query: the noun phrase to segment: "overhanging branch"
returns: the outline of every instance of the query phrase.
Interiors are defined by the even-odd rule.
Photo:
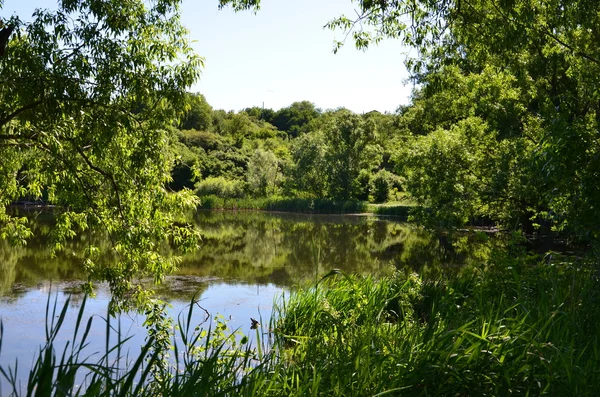
[[[12,120],[17,117],[24,112],[25,112],[34,108],[42,104],[42,100],[38,100],[22,107],[14,111],[5,117],[1,119],[0,120],[0,127],[4,126],[5,125]]]

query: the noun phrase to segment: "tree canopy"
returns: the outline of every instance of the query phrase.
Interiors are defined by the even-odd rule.
[[[185,92],[198,77],[203,61],[190,49],[186,31],[179,21],[179,0],[158,0],[151,2],[140,0],[61,0],[54,9],[36,10],[29,22],[18,16],[2,19],[3,47],[0,56],[0,191],[0,236],[24,244],[30,233],[25,219],[14,215],[6,208],[13,202],[24,199],[42,200],[61,207],[52,236],[55,249],[60,250],[65,240],[77,234],[100,229],[109,234],[118,259],[115,265],[105,266],[96,260],[98,249],[91,246],[87,248],[86,268],[90,281],[108,280],[116,298],[133,295],[143,301],[143,289],[134,283],[137,276],[149,275],[158,280],[175,265],[174,260],[157,254],[157,243],[166,238],[187,249],[197,244],[192,226],[174,223],[177,211],[194,206],[197,199],[184,191],[173,195],[167,188],[173,157],[168,148],[168,127],[173,124],[184,104]],[[130,299],[119,303],[135,302]]]

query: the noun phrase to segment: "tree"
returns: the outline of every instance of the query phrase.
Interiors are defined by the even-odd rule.
[[[400,119],[401,128],[406,128],[414,134],[414,139],[408,139],[396,154],[399,173],[408,175],[409,190],[414,198],[434,210],[426,212],[446,224],[459,224],[479,218],[491,219],[512,226],[528,226],[534,210],[542,210],[547,205],[541,197],[537,188],[543,184],[530,164],[536,148],[533,143],[538,137],[538,132],[526,119],[526,106],[513,76],[493,67],[487,67],[479,73],[464,74],[455,66],[448,66],[442,71],[430,74],[425,81],[435,81],[444,88],[438,89],[428,85],[414,95],[412,105],[403,109]]]
[[[381,160],[378,155],[378,148],[372,144],[375,140],[376,130],[373,120],[356,115],[346,110],[340,110],[325,117],[322,128],[327,146],[325,154],[325,160],[327,167],[328,195],[333,198],[345,200],[356,197],[360,189],[358,178],[361,170],[366,169],[370,171],[377,168]]]
[[[269,108],[259,107],[255,106],[253,107],[244,109],[244,112],[255,119],[265,121],[269,123],[272,123],[276,113],[273,109]]]
[[[569,1],[516,0],[512,1],[475,0],[467,2],[400,1],[396,2],[359,2],[359,18],[363,24],[352,25],[348,18],[338,18],[329,26],[345,29],[359,28],[354,33],[357,45],[362,48],[385,37],[400,37],[406,44],[417,48],[418,57],[409,61],[408,65],[417,81],[424,83],[427,90],[441,93],[448,92],[441,82],[450,67],[457,67],[465,76],[481,74],[491,68],[510,76],[524,110],[521,114],[514,114],[499,125],[493,126],[493,121],[498,120],[493,108],[502,110],[492,98],[480,98],[491,113],[482,115],[482,120],[502,134],[498,136],[503,143],[521,146],[528,145],[531,149],[519,154],[517,167],[525,171],[525,183],[537,194],[538,200],[523,203],[534,213],[553,221],[557,228],[566,228],[582,237],[593,238],[600,236],[600,214],[596,204],[600,198],[600,187],[597,181],[597,171],[600,167],[600,146],[597,139],[600,119],[600,103],[597,99],[600,91],[600,49],[596,44],[600,38],[600,3],[583,0]],[[412,16],[410,25],[404,23],[403,15]],[[503,133],[510,124],[511,136]]]
[[[294,188],[300,193],[306,193],[310,196],[320,198],[326,196],[328,179],[327,176],[327,166],[325,158],[327,147],[322,131],[315,131],[303,135],[292,141],[292,157],[294,166],[292,170],[292,178],[290,178]]]
[[[2,22],[14,29],[0,58],[0,185],[0,237],[23,242],[31,234],[24,219],[8,214],[5,207],[23,197],[43,197],[60,208],[53,234],[55,249],[62,249],[65,240],[79,233],[92,233],[94,229],[104,230],[110,237],[118,262],[109,266],[98,261],[98,247],[89,247],[86,253],[85,266],[90,281],[108,280],[114,299],[112,309],[147,303],[148,293],[135,282],[138,275],[151,275],[158,282],[174,267],[176,259],[157,254],[157,244],[167,239],[181,248],[190,249],[197,244],[197,235],[192,226],[173,223],[177,213],[197,204],[190,192],[170,193],[167,188],[174,157],[168,149],[169,137],[168,127],[175,122],[176,109],[183,109],[186,89],[197,79],[203,60],[193,53],[179,20],[179,0],[142,1],[61,0],[55,10],[35,10],[32,21],[26,23],[16,16]]]
[[[250,188],[259,196],[266,196],[275,192],[275,190],[281,179],[281,173],[279,170],[279,166],[277,157],[271,151],[260,149],[255,150],[248,163],[247,180]]]
[[[185,130],[189,130],[208,131],[212,126],[213,121],[212,116],[212,108],[208,103],[204,95],[197,93],[199,94],[187,94],[185,106],[186,110],[180,122],[179,128]]]
[[[320,110],[316,109],[313,103],[306,101],[295,102],[287,108],[283,108],[276,112],[272,118],[272,120],[266,120],[269,122],[281,131],[286,131],[290,137],[297,137],[301,132],[306,132],[310,123],[321,115]]]

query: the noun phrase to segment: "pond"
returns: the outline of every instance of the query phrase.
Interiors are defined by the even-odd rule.
[[[250,334],[250,317],[261,318],[264,324],[268,322],[274,299],[284,291],[295,286],[313,283],[332,269],[340,269],[349,273],[374,274],[388,274],[398,269],[408,268],[419,271],[425,267],[457,268],[469,262],[483,260],[488,248],[480,234],[464,235],[452,238],[433,234],[413,225],[383,218],[363,216],[311,215],[256,212],[199,212],[195,218],[202,231],[203,241],[198,251],[183,256],[177,273],[167,278],[166,283],[158,289],[160,296],[171,303],[170,313],[175,316],[195,297],[211,315],[222,314],[230,321],[229,325]],[[36,237],[25,247],[12,247],[0,240],[0,314],[4,327],[0,365],[5,367],[19,359],[19,372],[24,379],[35,353],[44,340],[45,332],[46,304],[51,291],[61,307],[67,296],[71,296],[70,307],[61,337],[66,341],[72,332],[82,296],[80,286],[85,277],[81,262],[81,252],[87,241],[75,240],[62,254],[52,257],[44,237]],[[145,336],[142,317],[131,314],[120,317],[121,325],[126,334],[133,336],[132,345],[141,345]],[[105,317],[109,296],[104,286],[99,285],[97,296],[87,302],[86,316]],[[91,352],[104,351],[105,326],[99,318],[89,348]],[[45,235],[49,228],[42,215],[32,224],[39,235]],[[197,323],[202,321],[204,313],[197,310]]]

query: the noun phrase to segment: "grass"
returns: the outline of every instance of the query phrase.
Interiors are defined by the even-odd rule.
[[[405,395],[409,396],[520,395],[594,396],[600,387],[600,328],[600,283],[596,263],[550,254],[543,258],[532,256],[516,245],[493,254],[491,261],[450,274],[433,271],[422,275],[400,272],[393,276],[381,278],[352,276],[334,271],[313,285],[290,292],[274,309],[270,325],[257,333],[252,345],[247,337],[236,335],[222,321],[205,331],[190,323],[192,307],[179,317],[178,342],[173,342],[176,359],[158,379],[147,369],[157,357],[152,351],[152,339],[143,347],[141,355],[122,367],[101,358],[93,364],[81,359],[77,349],[54,358],[52,334],[59,324],[50,325],[48,344],[40,352],[36,369],[30,377],[28,387],[40,395],[61,395],[73,394],[73,370],[85,370],[89,379],[81,393],[93,395],[231,395],[302,396],[311,395],[362,396]],[[0,374],[10,380],[10,372],[3,367]],[[120,342],[105,353],[106,357],[121,346]]]
[[[276,346],[283,354],[284,359],[276,360],[270,371],[283,377],[258,380],[280,390],[273,395],[436,395],[553,395],[568,396],[596,395],[600,382],[598,339],[600,335],[597,325],[600,318],[598,275],[593,266],[555,258],[548,262],[531,264],[525,257],[511,257],[516,253],[505,253],[495,257],[499,262],[483,267],[466,269],[460,274],[446,277],[399,274],[394,277],[377,280],[373,278],[337,277],[325,280],[318,287],[293,293],[275,313]]]
[[[379,204],[369,204],[366,211],[377,215],[398,217],[404,219],[408,219],[411,210],[415,208],[415,203],[397,202],[389,202],[391,203]]]

